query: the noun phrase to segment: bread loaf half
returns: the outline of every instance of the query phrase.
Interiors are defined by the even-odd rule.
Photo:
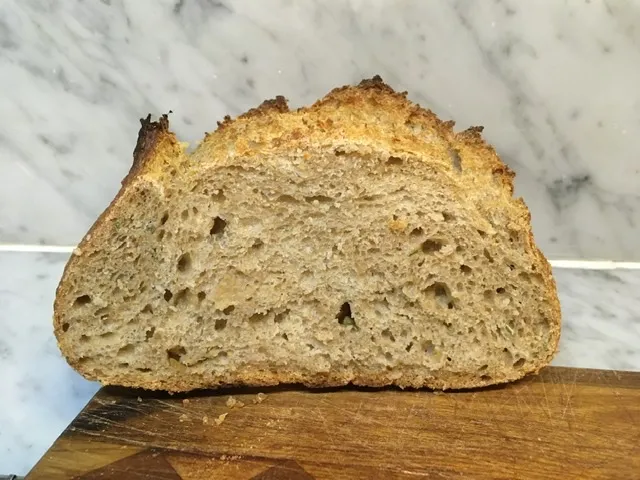
[[[311,107],[290,111],[281,96],[233,120],[227,118],[190,154],[169,130],[167,118],[143,120],[132,168],[116,198],[89,231],[68,262],[55,301],[55,332],[63,355],[83,376],[109,384],[175,391],[231,385],[267,385],[296,382],[311,386],[356,385],[449,388],[476,387],[515,380],[548,364],[558,345],[561,313],[549,265],[532,240],[529,212],[521,199],[513,198],[513,174],[482,139],[479,126],[455,133],[452,122],[443,122],[376,78],[334,90]]]

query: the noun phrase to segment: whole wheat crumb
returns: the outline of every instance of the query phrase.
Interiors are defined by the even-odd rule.
[[[214,421],[216,425],[221,425],[225,420],[228,414],[228,412],[218,416]]]
[[[188,417],[186,414],[182,414],[181,416],[180,414],[179,420],[180,422],[184,422],[185,421],[189,418]]]
[[[263,402],[266,398],[266,394],[265,394],[261,392],[260,393],[259,392],[253,400],[252,400],[254,404],[259,404]]]
[[[206,415],[202,417],[202,421],[203,425],[207,425],[209,423],[209,419]]]

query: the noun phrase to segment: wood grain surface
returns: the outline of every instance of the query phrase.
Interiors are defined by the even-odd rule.
[[[178,479],[393,479],[397,478],[550,479],[640,479],[640,373],[554,368],[548,368],[539,375],[510,385],[474,391],[442,393],[388,389],[349,389],[313,390],[291,387],[198,392],[178,396],[110,388],[102,388],[29,474],[27,479]]]

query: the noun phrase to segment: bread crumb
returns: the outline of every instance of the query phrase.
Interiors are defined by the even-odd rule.
[[[189,418],[188,417],[186,414],[182,414],[181,416],[180,414],[179,420],[180,422],[184,422],[185,421]]]
[[[137,400],[138,402],[142,402],[142,398],[139,396],[138,395]]]
[[[214,421],[216,425],[221,425],[225,420],[228,414],[228,412],[218,416]]]
[[[226,402],[226,406],[230,408],[241,408],[245,405],[243,401],[237,400],[232,396],[230,396],[227,400]]]
[[[81,256],[83,252],[82,251],[80,248],[76,247],[73,251],[73,255],[77,256]]]
[[[202,417],[202,421],[203,425],[207,425],[209,423],[209,419],[206,415]]]
[[[407,227],[409,223],[405,220],[394,218],[394,219],[389,221],[388,224],[389,229],[393,232],[400,232],[404,231]]]
[[[183,405],[188,405],[190,402],[190,400],[185,398],[185,399],[182,400]]]
[[[255,404],[259,404],[263,402],[266,398],[266,394],[265,394],[261,392],[256,395],[257,396],[253,399],[253,403]]]

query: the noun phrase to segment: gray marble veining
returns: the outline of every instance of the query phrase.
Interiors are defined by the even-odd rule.
[[[69,367],[59,354],[52,330],[52,305],[56,286],[68,256],[63,254],[0,253],[0,378],[2,390],[0,397],[0,466],[4,472],[26,473],[97,390],[97,384],[84,380]],[[564,319],[559,353],[554,361],[554,365],[640,371],[640,271],[592,271],[555,269],[554,273],[557,280]]]
[[[600,258],[640,261],[640,212],[640,58],[640,6],[637,2],[475,1],[435,2],[338,0],[334,1],[181,1],[121,0],[48,2],[11,0],[0,3],[0,108],[4,121],[0,123],[0,242],[75,244],[116,192],[129,166],[140,117],[173,110],[172,126],[185,141],[196,142],[226,114],[235,115],[277,94],[285,94],[295,107],[313,101],[333,87],[378,74],[397,89],[409,91],[409,96],[446,119],[454,118],[460,128],[484,124],[486,137],[518,175],[516,192],[524,197],[532,211],[535,234],[545,253],[552,258]]]

